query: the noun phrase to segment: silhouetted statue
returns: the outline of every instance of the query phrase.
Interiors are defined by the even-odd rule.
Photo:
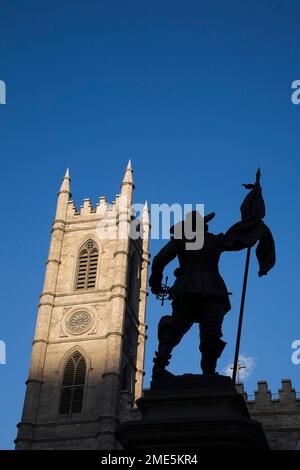
[[[187,249],[187,240],[184,235],[184,225],[187,221],[181,222],[183,229],[181,239],[174,236],[176,226],[171,228],[171,239],[153,259],[151,275],[149,281],[152,293],[158,295],[163,291],[162,285],[163,271],[167,264],[178,256],[179,266],[174,272],[176,280],[170,291],[170,299],[172,299],[172,315],[166,315],[161,318],[158,327],[158,349],[153,360],[154,364],[152,375],[153,379],[163,375],[171,375],[165,368],[169,363],[173,348],[178,344],[184,335],[191,327],[193,323],[199,323],[200,331],[200,350],[202,355],[201,364],[203,374],[215,374],[217,361],[227,343],[222,340],[222,324],[224,316],[230,309],[229,293],[219,272],[218,265],[221,254],[225,251],[237,251],[254,245],[259,241],[256,253],[260,267],[259,276],[265,275],[275,265],[275,250],[274,243],[270,230],[261,220],[265,214],[265,208],[259,181],[260,172],[255,184],[245,185],[246,189],[252,189],[241,205],[242,220],[230,228],[227,232],[216,235],[209,232],[208,223],[214,218],[215,212],[204,216],[204,243],[202,248],[195,250]],[[202,216],[196,210],[189,214],[192,218],[193,228],[201,226],[200,220]]]

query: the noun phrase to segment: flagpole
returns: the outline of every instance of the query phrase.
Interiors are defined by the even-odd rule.
[[[247,285],[248,276],[250,260],[251,251],[251,247],[248,247],[247,250],[246,261],[244,275],[242,294],[241,298],[239,318],[238,326],[236,343],[234,360],[233,371],[232,379],[234,384],[236,383],[236,377],[237,373],[240,343],[242,326],[244,310],[245,301]]]

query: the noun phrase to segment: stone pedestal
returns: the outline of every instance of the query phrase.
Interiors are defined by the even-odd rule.
[[[250,418],[244,399],[236,390],[234,385],[229,377],[216,375],[208,376],[187,374],[182,376],[173,376],[162,378],[151,383],[151,388],[144,391],[143,397],[137,401],[137,405],[141,412],[142,417],[140,421],[128,422],[121,425],[117,432],[117,436],[124,449],[165,452],[169,450],[184,451],[189,449],[200,450],[268,450],[268,445],[261,425]]]

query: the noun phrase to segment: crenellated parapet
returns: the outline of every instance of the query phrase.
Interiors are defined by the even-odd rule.
[[[92,217],[96,219],[109,218],[116,217],[120,211],[120,205],[119,201],[120,199],[120,195],[116,195],[115,199],[112,203],[108,203],[105,196],[101,196],[97,204],[93,206],[89,198],[85,198],[79,208],[77,208],[73,200],[68,200],[67,213],[67,221],[80,220],[82,217],[82,221],[88,217]]]
[[[101,196],[97,204],[93,206],[89,198],[85,198],[79,207],[79,209],[71,198],[70,183],[70,177],[69,168],[67,170],[58,193],[58,198],[57,209],[54,224],[58,218],[58,220],[62,220],[68,222],[84,220],[92,217],[95,219],[110,218],[114,218],[118,217],[125,212],[130,214],[129,208],[131,207],[132,201],[132,194],[134,189],[133,174],[130,160],[129,160],[120,188],[120,193],[116,195],[114,200],[112,203],[108,203],[105,196]]]
[[[257,388],[253,395],[249,395],[245,390],[243,384],[236,384],[237,391],[243,395],[247,405],[250,414],[252,418],[260,422],[263,426],[271,449],[283,449],[288,450],[294,449],[298,441],[300,434],[300,393],[297,393],[293,387],[290,379],[282,379],[281,386],[277,393],[272,393],[266,381],[258,381]]]
[[[244,383],[236,384],[236,388],[238,392],[242,394],[249,405],[253,405],[257,409],[261,407],[265,409],[267,405],[276,406],[299,406],[300,410],[300,393],[296,392],[294,388],[292,387],[292,383],[290,379],[282,379],[281,383],[281,387],[277,393],[273,393],[268,387],[267,381],[258,381],[257,385],[257,389],[254,393],[254,395],[247,393],[244,388]]]

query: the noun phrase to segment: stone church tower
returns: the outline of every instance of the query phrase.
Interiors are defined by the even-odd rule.
[[[35,335],[32,348],[32,355],[22,419],[18,426],[16,449],[112,449],[120,447],[114,436],[115,427],[124,420],[139,418],[134,402],[142,394],[145,339],[145,314],[148,259],[149,217],[147,202],[142,211],[143,238],[129,237],[129,228],[134,222],[130,210],[134,186],[131,165],[129,161],[121,187],[121,192],[111,205],[107,204],[105,197],[101,197],[96,207],[92,207],[89,199],[85,199],[78,212],[71,198],[69,170],[65,175],[58,195],[56,215],[53,223],[49,255],[47,260],[44,286],[40,301]],[[121,226],[126,236],[113,236]],[[102,236],[99,236],[99,223],[102,228]]]

